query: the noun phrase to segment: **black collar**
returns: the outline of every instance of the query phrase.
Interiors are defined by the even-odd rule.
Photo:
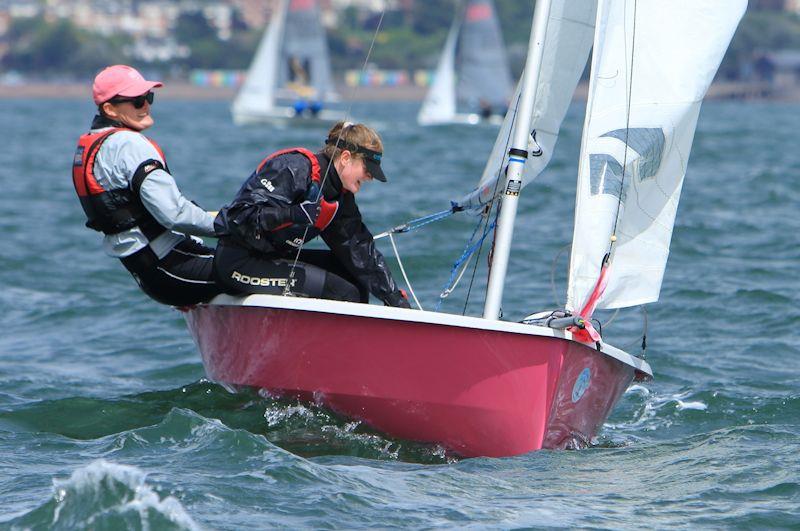
[[[320,165],[320,179],[324,180],[323,195],[328,199],[336,198],[341,195],[343,191],[341,179],[332,161],[323,153],[319,153],[316,155]]]
[[[93,119],[91,126],[92,130],[100,129],[109,127],[113,127],[126,128],[126,126],[119,121],[115,121],[106,116],[101,114],[97,114]]]

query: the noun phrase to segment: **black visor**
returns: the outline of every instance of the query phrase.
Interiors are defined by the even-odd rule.
[[[382,157],[382,153],[341,140],[331,139],[326,139],[326,144],[335,145],[340,149],[349,151],[352,153],[358,153],[364,155],[365,164],[367,171],[372,178],[385,183],[387,179],[380,166]]]

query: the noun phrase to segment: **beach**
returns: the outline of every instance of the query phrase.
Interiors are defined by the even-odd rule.
[[[763,83],[720,82],[711,84],[706,100],[769,100],[789,102],[800,102],[800,85],[779,86]],[[0,99],[28,99],[32,98],[57,99],[81,99],[91,97],[90,80],[85,83],[55,83],[35,82],[19,84],[0,84]],[[399,86],[366,86],[352,87],[339,83],[337,90],[342,101],[376,102],[381,101],[422,101],[428,88],[413,85]],[[167,80],[164,87],[158,91],[159,98],[174,100],[233,100],[238,89],[234,87],[199,86],[182,81],[171,81]],[[588,83],[580,83],[574,95],[576,100],[586,100],[588,92]]]

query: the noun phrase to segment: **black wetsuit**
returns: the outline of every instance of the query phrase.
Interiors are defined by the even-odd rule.
[[[215,270],[219,282],[230,293],[282,294],[290,282],[290,292],[298,295],[356,302],[368,302],[369,292],[390,306],[408,307],[408,303],[396,285],[383,256],[375,246],[372,235],[363,222],[353,194],[343,190],[341,181],[333,165],[325,155],[315,154],[319,172],[324,179],[323,196],[325,200],[338,202],[338,210],[328,225],[321,231],[314,227],[293,223],[292,209],[304,201],[316,198],[318,189],[312,179],[313,163],[308,156],[298,152],[288,152],[270,159],[248,178],[233,201],[221,210],[215,222],[215,229],[220,238],[215,257]],[[317,236],[321,236],[331,250],[302,250],[292,278],[290,273],[301,241],[308,241]]]

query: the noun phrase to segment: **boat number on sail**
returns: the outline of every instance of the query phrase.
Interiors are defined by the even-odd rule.
[[[615,138],[636,153],[627,152],[624,158],[626,166],[625,173],[641,182],[656,175],[660,167],[665,146],[665,134],[661,128],[632,128],[628,130],[619,129],[605,133],[601,137]],[[611,195],[625,202],[625,193],[623,189],[623,163],[619,161],[617,157],[609,154],[590,154],[590,183],[592,195],[605,194]]]
[[[522,186],[522,182],[517,180],[510,180],[508,183],[507,188],[504,194],[509,195],[518,196],[520,192]]]
[[[591,375],[590,369],[587,367],[585,367],[576,380],[572,392],[572,402],[574,403],[580,400],[590,385]]]

